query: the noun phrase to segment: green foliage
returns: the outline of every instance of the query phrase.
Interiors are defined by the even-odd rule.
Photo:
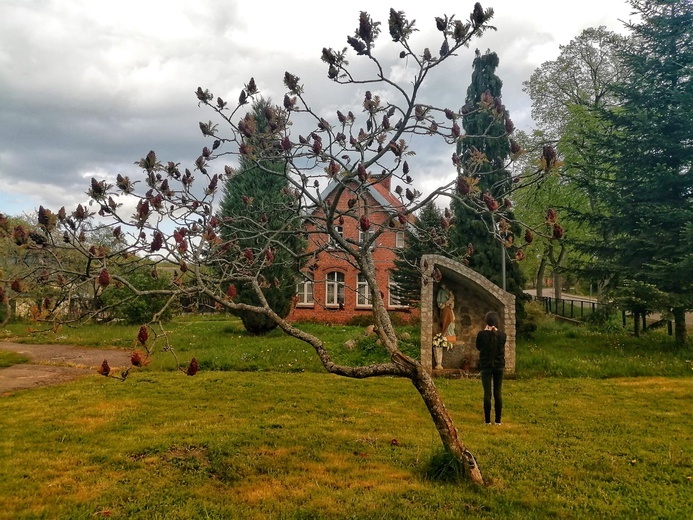
[[[520,144],[530,158],[547,143],[552,143],[563,160],[559,175],[553,175],[534,186],[518,192],[517,215],[536,231],[534,243],[525,248],[526,259],[539,258],[539,263],[528,262],[529,274],[535,281],[534,287],[541,288],[546,275],[552,276],[554,290],[559,298],[564,278],[578,279],[581,275],[590,283],[597,281],[580,271],[578,262],[589,262],[591,257],[578,247],[578,243],[605,242],[610,241],[609,230],[585,224],[584,220],[573,218],[576,212],[600,213],[606,211],[580,179],[587,178],[592,182],[598,182],[604,165],[601,156],[585,149],[584,137],[606,131],[590,111],[597,107],[615,107],[618,101],[611,89],[612,84],[624,76],[624,66],[618,54],[625,41],[624,37],[600,27],[585,29],[566,45],[560,47],[560,55],[554,60],[545,62],[534,71],[530,79],[522,84],[532,100],[532,116],[539,128],[530,136],[526,136]],[[556,210],[559,223],[566,232],[560,240],[554,238],[550,225],[545,224],[548,208]],[[526,160],[522,171],[534,171],[537,165]]]
[[[693,25],[693,5],[689,2],[674,3],[664,0],[645,2],[636,0],[631,3],[641,19],[629,25],[632,35],[621,55],[627,74],[611,87],[620,105],[615,109],[597,108],[592,115],[606,130],[595,134],[586,127],[579,135],[582,148],[588,157],[600,157],[598,165],[580,180],[605,211],[583,211],[578,215],[588,224],[609,233],[609,239],[585,244],[585,249],[594,257],[589,266],[594,276],[606,282],[610,291],[623,288],[625,281],[638,288],[636,300],[645,296],[644,288],[650,286],[648,309],[672,308],[677,321],[676,336],[680,345],[686,341],[684,310],[693,308],[693,295],[690,278],[681,275],[691,251],[691,243],[686,238],[686,228],[693,219],[691,196],[693,192],[693,149],[690,145],[690,137],[693,133],[693,81],[693,41],[690,36]],[[666,292],[665,305],[660,294]]]
[[[571,110],[577,106],[617,106],[617,99],[609,88],[624,75],[622,63],[617,52],[625,45],[625,38],[603,27],[586,28],[566,45],[560,45],[560,55],[554,60],[545,62],[533,72],[531,78],[523,83],[523,89],[532,99],[532,117],[549,141],[553,141],[570,139],[570,132],[565,127],[573,120]]]
[[[116,319],[122,320],[130,324],[140,324],[149,322],[155,314],[161,310],[169,298],[165,296],[151,295],[135,297],[129,289],[123,285],[112,284],[105,289],[101,296],[101,300],[104,305],[110,307],[107,314]],[[170,277],[162,270],[155,279],[152,275],[141,270],[127,275],[127,280],[136,288],[141,291],[154,291],[168,288],[171,282]],[[180,308],[175,303],[167,308],[160,317],[164,321],[169,321]]]
[[[470,113],[463,119],[464,130],[469,137],[458,143],[457,153],[466,160],[478,152],[484,154],[484,159],[473,171],[465,172],[478,180],[478,189],[496,200],[511,184],[511,173],[505,168],[511,153],[509,133],[514,129],[508,112],[501,103],[502,80],[494,73],[500,62],[496,53],[488,52],[482,55],[477,52],[474,62],[471,83],[468,87],[465,106]],[[518,330],[522,330],[524,315],[524,280],[520,269],[515,259],[522,233],[518,225],[510,223],[507,229],[497,230],[499,223],[494,211],[487,211],[479,216],[477,211],[454,199],[452,207],[456,221],[450,232],[450,245],[453,252],[466,251],[469,243],[475,251],[465,261],[471,269],[481,274],[497,285],[503,287],[503,257],[505,257],[506,291],[516,295],[516,318]],[[485,104],[494,104],[493,111],[475,110]],[[514,216],[510,211],[505,222],[513,222]]]
[[[397,250],[397,257],[395,261],[395,269],[392,274],[397,287],[396,294],[402,304],[410,306],[415,306],[420,302],[422,277],[419,263],[422,256],[426,254],[440,254],[447,255],[447,233],[439,230],[444,214],[433,201],[422,208],[418,215],[414,226],[408,226],[405,231],[405,247]]]
[[[298,211],[299,206],[288,188],[285,161],[255,160],[244,155],[240,161],[239,168],[226,180],[221,207],[222,221],[231,223],[222,227],[222,236],[235,244],[232,254],[240,256],[247,248],[264,250],[271,258],[257,275],[264,279],[263,294],[272,310],[282,318],[289,314],[293,297],[296,293],[297,276],[301,262],[295,257],[303,251],[305,244],[301,237],[301,222]],[[257,136],[249,141],[259,146],[259,135],[271,134],[268,125],[268,114],[272,114],[271,102],[260,99],[253,106],[253,111],[248,116],[256,126]],[[255,334],[264,334],[277,327],[276,323],[266,315],[240,310],[235,313],[241,318],[247,330]],[[234,301],[255,305],[259,304],[259,298],[249,284],[239,283],[236,288],[238,296]]]
[[[620,314],[621,314],[616,307],[609,305],[600,305],[598,309],[586,316],[584,320],[585,324],[590,328],[599,332],[616,332],[622,330],[622,320]]]

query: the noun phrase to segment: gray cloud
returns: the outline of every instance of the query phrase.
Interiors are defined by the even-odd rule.
[[[135,161],[154,148],[160,158],[190,165],[206,143],[196,122],[211,119],[214,114],[198,107],[193,91],[200,85],[233,103],[245,83],[254,76],[264,95],[280,103],[284,90],[282,80],[285,69],[301,77],[313,108],[321,115],[333,116],[337,108],[359,111],[364,89],[338,87],[328,81],[319,56],[323,45],[341,49],[356,25],[358,11],[347,5],[333,5],[327,13],[322,2],[305,0],[279,5],[214,0],[155,2],[129,0],[92,2],[76,0],[4,0],[0,5],[0,212],[14,214],[33,211],[41,204],[50,207],[84,202],[88,178],[94,176],[113,178],[118,173],[136,175]],[[523,1],[523,13],[515,0],[499,0],[494,3],[498,32],[489,32],[442,71],[434,74],[422,95],[429,102],[457,109],[464,103],[475,46],[497,52],[500,58],[498,73],[504,82],[503,98],[518,128],[530,128],[529,99],[520,85],[540,62],[557,56],[559,43],[565,44],[585,27],[605,24],[618,29],[617,12],[627,13],[627,4],[613,0],[612,10],[601,9],[596,17],[585,10],[590,6],[602,6],[595,0],[587,0],[580,6],[555,6],[547,0]],[[433,28],[433,16],[456,11],[465,18],[473,2],[461,12],[459,2],[440,2],[432,13],[428,5],[406,0],[400,8],[417,21],[416,45],[430,45],[434,53],[441,38]],[[414,164],[422,186],[448,176],[451,148],[420,139]],[[371,13],[385,24],[377,50],[388,50],[386,7]],[[408,74],[396,52],[384,62],[388,73]],[[348,58],[357,69],[366,69],[368,61],[352,55]]]

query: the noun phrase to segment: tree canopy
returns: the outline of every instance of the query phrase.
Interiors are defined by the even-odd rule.
[[[516,296],[516,316],[518,330],[522,327],[524,315],[523,306],[524,298],[522,274],[515,260],[523,254],[519,250],[522,234],[519,226],[515,225],[510,199],[505,197],[510,191],[513,184],[508,168],[512,155],[519,152],[517,145],[510,137],[515,128],[508,111],[502,103],[502,81],[495,72],[499,64],[499,59],[496,53],[488,51],[482,54],[477,50],[473,65],[473,70],[463,109],[469,114],[463,120],[463,127],[467,137],[457,143],[457,153],[466,165],[466,184],[492,202],[480,212],[459,200],[453,200],[454,225],[450,233],[450,241],[453,251],[470,251],[467,260],[468,266]],[[505,207],[504,218],[498,218],[495,206],[501,202]],[[478,110],[486,106],[489,110]]]
[[[648,310],[671,310],[676,323],[676,338],[679,345],[686,342],[685,311],[693,306],[690,282],[681,273],[691,253],[691,244],[687,237],[687,229],[693,219],[693,112],[693,3],[666,0],[634,1],[630,3],[640,15],[640,21],[628,25],[632,32],[629,44],[618,53],[627,72],[621,81],[612,85],[613,96],[618,100],[616,107],[597,107],[590,113],[605,130],[596,134],[588,133],[586,129],[579,133],[586,154],[599,159],[593,175],[580,180],[605,211],[596,213],[587,211],[580,212],[579,217],[591,225],[609,232],[611,240],[584,244],[593,256],[589,268],[604,281],[607,288],[627,301],[634,301],[635,293],[622,294],[627,287],[638,287],[638,299],[642,299],[643,287],[652,287],[648,292],[652,297]],[[662,305],[662,294],[667,294]]]
[[[97,251],[78,247],[85,260],[72,279],[61,279],[58,267],[48,273],[52,285],[67,292],[72,281],[90,280],[106,291],[115,280],[139,296],[166,296],[164,308],[181,298],[204,297],[228,312],[246,311],[266,316],[282,330],[312,347],[328,373],[355,378],[386,376],[406,378],[418,390],[446,450],[474,483],[483,481],[476,459],[461,439],[432,378],[419,361],[403,353],[376,278],[372,249],[340,234],[341,222],[349,219],[374,241],[384,232],[402,228],[410,216],[438,197],[450,197],[499,223],[508,218],[504,182],[485,193],[472,189],[475,180],[470,173],[478,166],[479,154],[453,155],[450,167],[459,175],[424,198],[414,186],[416,171],[414,148],[420,138],[438,139],[454,148],[464,139],[459,122],[482,112],[505,113],[494,99],[456,111],[426,99],[424,85],[431,71],[446,64],[490,27],[493,11],[476,3],[468,18],[436,17],[440,48],[414,50],[410,38],[416,27],[401,11],[390,10],[387,26],[391,42],[377,51],[407,60],[411,76],[401,83],[385,74],[385,69],[374,49],[382,28],[366,11],[359,14],[356,31],[346,39],[351,51],[323,48],[321,57],[329,79],[337,86],[352,86],[362,99],[359,115],[348,109],[330,114],[315,112],[307,97],[308,86],[288,70],[283,76],[286,91],[281,104],[265,108],[267,127],[263,129],[251,107],[262,95],[254,78],[249,78],[233,104],[200,86],[195,93],[198,103],[213,113],[216,120],[198,124],[203,135],[211,141],[189,168],[161,159],[152,150],[136,163],[141,170],[142,182],[121,174],[113,181],[93,178],[88,191],[89,203],[72,210],[45,211],[39,220],[50,248],[58,245],[51,237],[55,229],[63,231],[65,244],[78,244],[84,228],[94,223],[114,235],[114,244]],[[342,365],[331,356],[329,343],[286,320],[272,307],[264,290],[269,282],[265,270],[279,260],[278,252],[293,253],[295,261],[303,254],[286,248],[285,230],[305,208],[311,208],[311,227],[301,231],[328,237],[359,271],[368,286],[378,338],[390,361],[360,366]],[[283,191],[286,216],[278,230],[272,218],[258,220],[249,237],[247,218],[224,218],[215,201],[221,186],[242,164],[252,164],[258,176],[281,176],[288,186]],[[140,289],[119,274],[123,262],[151,269],[151,262],[177,266],[166,289]],[[364,194],[384,180],[398,182],[401,207],[392,207],[382,223],[371,222]],[[143,324],[137,339],[144,346],[150,345],[153,322]],[[255,302],[240,301],[237,287],[245,284],[254,292]],[[352,51],[365,67],[350,68],[347,57]],[[187,373],[193,375],[198,368],[191,360]],[[326,199],[322,187],[335,185]],[[251,195],[241,193],[241,200],[248,205]]]

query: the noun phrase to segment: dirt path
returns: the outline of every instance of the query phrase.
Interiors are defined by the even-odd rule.
[[[6,396],[16,391],[71,381],[94,373],[106,358],[111,368],[125,367],[130,365],[130,351],[117,349],[101,349],[81,347],[66,345],[37,345],[0,342],[0,350],[16,352],[30,359],[30,363],[17,365],[0,369],[0,396]]]

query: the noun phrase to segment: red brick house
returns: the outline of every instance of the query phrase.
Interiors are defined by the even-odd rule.
[[[321,209],[306,219],[309,240],[308,251],[315,253],[303,271],[304,279],[298,284],[297,293],[289,319],[293,321],[313,321],[335,323],[346,323],[355,317],[371,314],[370,294],[366,282],[355,267],[349,263],[347,254],[325,233],[316,232],[320,228],[315,222],[325,219]],[[397,249],[405,246],[404,227],[397,218],[398,209],[403,205],[390,190],[390,176],[381,178],[372,178],[372,183],[361,192],[349,216],[340,217],[335,223],[336,229],[347,240],[358,246],[367,237],[359,225],[359,218],[365,214],[372,225],[367,234],[383,229],[372,247],[377,279],[388,311],[400,313],[405,320],[413,316],[413,308],[401,305],[392,291],[394,284],[391,276]],[[349,199],[354,199],[352,195],[344,194],[339,200],[338,213],[346,213],[349,209]],[[340,183],[332,182],[321,194],[322,200],[328,200]]]

